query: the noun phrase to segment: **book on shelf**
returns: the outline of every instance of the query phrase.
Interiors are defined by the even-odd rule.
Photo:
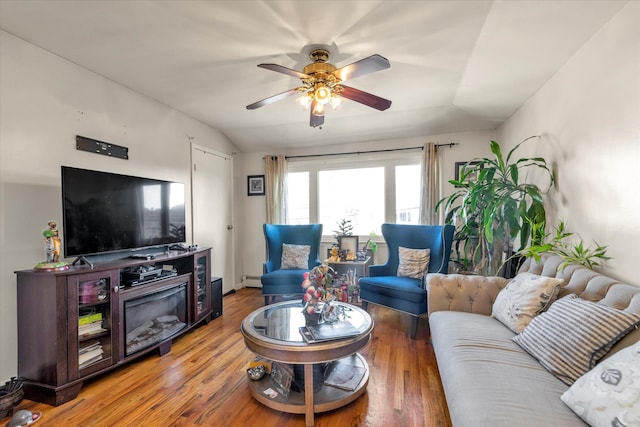
[[[82,343],[78,350],[79,354],[81,354],[89,352],[102,347],[100,341],[95,340]]]
[[[102,359],[103,357],[103,352],[100,348],[100,351],[96,353],[90,354],[91,355],[84,358],[79,358],[79,369],[82,369],[89,365],[98,361]]]
[[[339,361],[334,362],[329,373],[324,381],[325,385],[341,389],[347,391],[352,391],[356,389],[366,374],[366,370],[364,367],[353,365],[347,362],[339,360]]]
[[[79,326],[80,326],[96,322],[101,322],[103,317],[102,316],[102,312],[97,312],[93,313],[90,313],[85,315],[79,316],[78,321]]]
[[[339,321],[341,322],[329,323],[325,323],[317,325],[309,325],[298,328],[304,340],[310,343],[314,343],[327,341],[354,337],[359,335],[361,332],[347,321]]]
[[[102,327],[102,321],[98,321],[84,325],[78,326],[78,335],[82,337],[102,333],[108,330]]]
[[[104,352],[103,348],[99,341],[92,341],[79,348],[78,354],[78,358],[79,368],[83,369],[82,368],[101,359]]]

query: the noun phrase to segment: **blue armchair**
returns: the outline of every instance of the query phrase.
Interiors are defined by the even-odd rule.
[[[264,224],[263,229],[266,242],[267,259],[263,267],[263,275],[261,276],[262,292],[265,298],[265,306],[274,301],[276,295],[295,295],[304,293],[301,286],[303,279],[303,273],[320,264],[318,256],[322,233],[322,224],[294,225]],[[311,246],[308,258],[308,264],[303,269],[282,269],[281,265],[283,249],[283,244],[304,245]]]
[[[386,264],[369,266],[369,277],[360,278],[360,294],[365,310],[369,302],[395,309],[413,316],[411,328],[411,337],[415,338],[417,330],[419,317],[427,312],[427,296],[424,282],[424,278],[417,278],[398,276],[399,254],[399,247],[418,249],[430,249],[430,257],[427,273],[447,273],[448,265],[454,231],[454,226],[392,224],[384,223],[382,227],[382,233],[388,247],[388,259]]]

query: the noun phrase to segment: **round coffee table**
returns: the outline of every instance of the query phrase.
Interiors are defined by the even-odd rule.
[[[286,398],[279,394],[275,397],[268,396],[263,392],[271,387],[269,375],[258,381],[248,380],[251,395],[257,400],[270,408],[290,413],[305,414],[306,426],[314,426],[314,413],[329,411],[344,406],[359,397],[365,391],[369,377],[368,365],[362,356],[356,353],[369,342],[374,325],[368,313],[358,307],[340,302],[333,302],[339,309],[344,310],[344,319],[357,329],[358,335],[351,337],[309,344],[305,341],[299,331],[300,326],[305,326],[305,319],[300,302],[287,301],[263,307],[251,313],[242,321],[241,330],[247,347],[256,354],[272,361],[304,366],[304,392],[298,393],[292,390]],[[314,393],[313,364],[336,361],[341,359],[346,363],[364,368],[365,375],[354,390],[346,390],[324,385],[317,386]]]

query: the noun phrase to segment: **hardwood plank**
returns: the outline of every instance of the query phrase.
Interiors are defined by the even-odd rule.
[[[85,383],[77,399],[57,407],[25,400],[16,408],[42,412],[44,426],[243,426],[305,426],[304,416],[282,413],[261,405],[250,396],[247,384],[246,366],[256,356],[245,347],[240,331],[240,323],[250,312],[262,306],[264,300],[259,289],[246,288],[224,297],[224,316],[192,330],[174,341],[170,352],[161,357],[154,353]],[[366,392],[351,404],[333,411],[315,415],[315,426],[377,426],[381,425],[450,427],[449,416],[425,319],[421,319],[417,338],[413,340],[409,337],[411,320],[409,316],[370,304],[369,311],[375,323],[372,341],[361,353],[369,364],[371,375]],[[10,418],[4,418],[0,425],[6,424]]]

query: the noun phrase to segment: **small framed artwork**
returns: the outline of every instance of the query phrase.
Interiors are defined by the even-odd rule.
[[[467,165],[467,169],[469,169],[473,166],[479,163],[478,161],[470,161],[468,162],[455,162],[455,179],[457,182],[460,178],[462,169],[465,165]],[[477,177],[476,173],[471,174],[467,175],[467,180],[472,181],[476,181]]]
[[[345,254],[345,256],[350,252],[355,256],[358,250],[359,240],[359,236],[338,236],[339,248],[340,252]]]
[[[291,384],[294,376],[293,369],[290,365],[282,363],[276,362],[272,362],[272,368],[270,378],[270,382],[285,399],[288,398],[289,393],[291,388]]]
[[[247,182],[248,188],[248,196],[260,196],[265,195],[265,175],[250,175]]]

